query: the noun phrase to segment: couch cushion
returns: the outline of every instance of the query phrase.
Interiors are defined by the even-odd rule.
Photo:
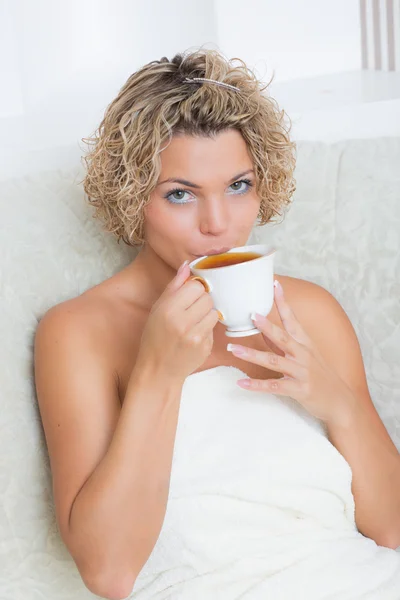
[[[39,598],[64,599],[93,597],[83,585],[77,569],[61,541],[56,526],[52,495],[51,474],[42,426],[36,400],[33,375],[33,340],[38,321],[49,307],[68,298],[75,296],[109,276],[130,262],[135,252],[122,243],[118,244],[112,235],[103,233],[99,223],[92,218],[92,209],[83,202],[82,188],[77,183],[82,177],[81,167],[69,171],[57,171],[0,183],[0,200],[2,212],[0,243],[1,268],[0,295],[1,325],[0,366],[0,461],[0,597],[15,600]]]

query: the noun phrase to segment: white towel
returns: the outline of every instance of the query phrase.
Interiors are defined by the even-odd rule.
[[[354,500],[351,490],[351,467],[328,439],[323,424],[311,416],[293,399],[262,392],[253,392],[240,388],[235,382],[245,374],[235,367],[221,366],[188,376],[183,387],[174,451],[167,511],[160,535],[151,555],[136,581],[131,597],[137,600],[330,600],[400,600],[400,553],[378,545],[358,532],[354,517]]]

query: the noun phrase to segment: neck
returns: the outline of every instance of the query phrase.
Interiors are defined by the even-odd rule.
[[[159,257],[152,248],[144,244],[129,267],[135,272],[135,276],[140,285],[142,299],[144,304],[150,308],[163,292],[168,284],[176,275],[176,270]]]

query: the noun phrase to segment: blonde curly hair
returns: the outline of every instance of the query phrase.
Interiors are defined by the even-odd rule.
[[[263,86],[241,59],[228,60],[216,50],[202,49],[176,55],[170,60],[165,57],[148,63],[132,74],[106,109],[103,119],[93,135],[81,140],[94,147],[83,158],[87,172],[82,182],[90,204],[96,208],[94,216],[100,218],[106,231],[112,232],[130,246],[141,246],[144,242],[144,209],[158,181],[161,169],[160,153],[174,134],[180,133],[197,136],[213,136],[232,127],[242,134],[254,164],[257,193],[260,199],[259,226],[269,222],[277,215],[281,216],[295,189],[293,173],[295,165],[295,144],[289,140],[290,124],[285,123],[285,112],[279,109],[275,100],[264,93],[270,83]],[[210,78],[238,87],[239,91],[205,82],[185,82],[186,77]]]

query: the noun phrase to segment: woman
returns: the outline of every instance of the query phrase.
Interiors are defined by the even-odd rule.
[[[296,278],[276,275],[274,309],[254,319],[260,333],[230,346],[209,295],[198,281],[191,281],[188,260],[246,244],[254,224],[265,224],[284,211],[294,191],[294,149],[281,112],[252,72],[240,61],[229,61],[216,51],[203,50],[149,63],[132,75],[107,109],[86,160],[85,190],[105,228],[139,250],[133,262],[120,272],[77,297],[53,307],[40,322],[35,339],[35,371],[37,392],[51,463],[57,520],[63,539],[88,589],[106,598],[148,598],[367,598],[400,598],[400,556],[392,550],[400,545],[400,457],[371,401],[356,334],[339,303],[322,287]]]

